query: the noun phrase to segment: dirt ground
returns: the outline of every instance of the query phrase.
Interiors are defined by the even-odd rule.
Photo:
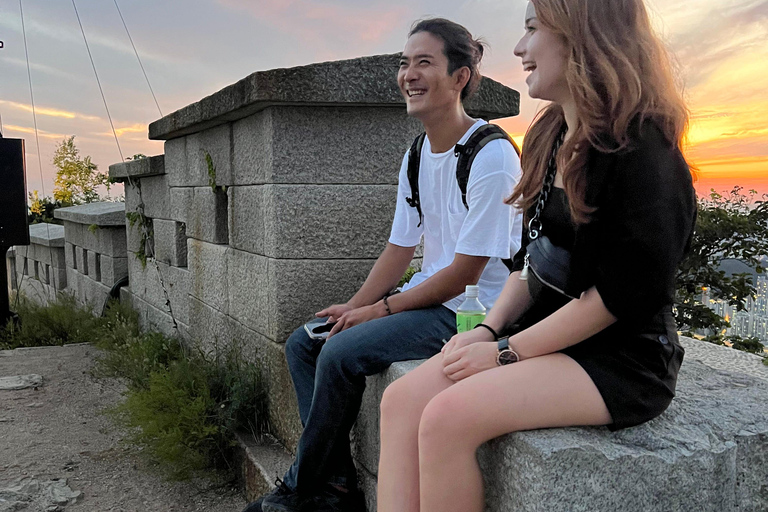
[[[18,390],[0,390],[0,491],[34,478],[42,482],[64,478],[71,489],[82,493],[75,503],[60,507],[31,503],[26,505],[9,501],[8,494],[0,493],[0,511],[20,510],[27,512],[62,510],[66,512],[96,511],[103,512],[186,511],[239,512],[246,503],[239,490],[207,481],[179,482],[166,482],[154,467],[141,457],[138,449],[125,446],[120,442],[124,435],[100,412],[121,400],[122,385],[113,380],[96,380],[89,374],[97,350],[88,344],[59,347],[23,349],[0,352],[0,377],[25,374],[42,374],[43,382],[41,387]]]

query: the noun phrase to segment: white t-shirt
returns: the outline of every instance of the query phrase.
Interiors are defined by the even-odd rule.
[[[424,252],[422,269],[403,287],[404,291],[418,285],[453,262],[456,253],[490,257],[478,283],[480,290],[479,299],[486,308],[490,309],[498,297],[510,273],[500,259],[511,258],[520,248],[522,224],[522,212],[502,202],[509,196],[520,179],[521,171],[519,159],[511,144],[502,140],[495,140],[489,143],[477,154],[472,165],[467,187],[468,211],[462,200],[456,176],[457,159],[452,148],[444,153],[433,153],[427,136],[422,148],[419,187],[423,221],[420,227],[418,211],[407,203],[406,198],[412,195],[407,176],[408,152],[404,158],[400,169],[396,210],[389,240],[392,244],[404,247],[414,247],[424,238]],[[455,312],[464,300],[464,293],[443,304]],[[457,143],[464,144],[473,132],[487,122],[479,119]]]

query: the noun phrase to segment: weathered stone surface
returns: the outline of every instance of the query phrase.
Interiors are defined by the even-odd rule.
[[[115,258],[105,255],[100,255],[100,281],[111,288],[115,284],[121,279],[129,275],[128,268],[128,261],[127,257]],[[97,279],[94,275],[93,279]]]
[[[397,87],[395,73],[400,54],[392,54],[358,58],[344,61],[327,62],[292,68],[257,72],[218,92],[150,124],[149,139],[171,139],[246,117],[274,104],[324,105],[337,106],[350,105],[404,106],[404,101]],[[467,110],[474,115],[490,119],[513,116],[518,113],[519,93],[485,77],[475,97],[466,103]]]
[[[29,226],[30,243],[36,245],[48,247],[64,247],[65,230],[63,225],[60,225],[48,223],[42,223]]]
[[[378,258],[388,239],[396,201],[397,185],[267,185],[265,197],[267,214],[265,218],[265,255],[276,258],[314,258],[318,259],[345,258]]]
[[[180,222],[156,219],[153,223],[155,256],[160,261],[178,267],[187,267],[187,239],[185,225]]]
[[[149,177],[141,180],[141,198],[144,204],[144,212],[145,216],[155,219],[170,219],[170,192],[167,175]]]
[[[271,313],[272,321],[268,335],[270,339],[282,343],[297,328],[314,316],[316,312],[331,304],[345,302],[350,299],[363,283],[375,260],[281,260],[269,259],[269,287],[274,295],[274,305]]]
[[[86,240],[84,246],[94,250],[101,254],[107,255],[113,257],[124,257],[127,250],[126,229],[126,225],[116,227],[99,227],[92,229],[87,229],[85,234]]]
[[[230,188],[231,196],[231,233],[230,242],[233,247],[275,258],[314,258],[318,259],[377,258],[385,246],[394,213],[396,185],[261,185]]]
[[[64,252],[65,256],[66,268],[70,268],[74,269],[76,266],[76,247],[67,241],[65,244],[65,248]],[[21,267],[17,267],[19,272]]]
[[[83,246],[85,239],[85,234],[88,226],[80,223],[68,221],[64,221],[65,237],[65,242],[77,246]]]
[[[128,300],[133,308],[138,314],[139,320],[139,324],[142,330],[153,331],[159,332],[172,337],[176,337],[184,340],[188,339],[190,329],[189,326],[181,322],[176,317],[176,323],[174,324],[172,317],[164,310],[155,307],[129,291],[124,292],[125,288],[121,288],[121,301]]]
[[[188,238],[188,263],[191,279],[189,293],[208,305],[224,314],[228,314],[229,306],[227,287],[227,264],[228,260],[226,256],[227,247]]]
[[[266,186],[239,186],[229,189],[229,243],[233,248],[263,255],[265,254],[265,239],[267,235],[265,227],[267,213],[266,202]]]
[[[187,136],[186,147],[186,153],[187,162],[186,175],[178,185],[202,187],[209,186],[229,186],[233,184],[232,173],[232,124],[225,124],[220,126]],[[209,171],[206,154],[210,155],[213,166],[213,171]]]
[[[268,276],[268,258],[235,249],[231,249],[226,252],[227,262],[227,286],[230,316],[244,325],[262,334],[270,332],[271,314],[272,308],[271,304],[274,300],[274,294],[269,285]]]
[[[69,293],[73,294],[79,303],[93,307],[95,311],[100,313],[109,295],[110,287],[94,280],[90,277],[72,269],[67,269],[67,281],[68,285],[67,290]]]
[[[54,217],[63,220],[86,225],[86,227],[95,224],[99,226],[120,226],[124,224],[126,207],[125,203],[115,202],[98,202],[57,209],[54,212]]]
[[[233,180],[235,185],[243,185],[262,184],[267,182],[267,177],[270,173],[273,165],[272,121],[273,107],[267,109],[245,118],[232,123],[233,131]]]
[[[191,213],[194,207],[194,188],[190,187],[172,187],[170,190],[170,197],[171,219],[183,223],[188,224],[191,217]]]
[[[676,398],[664,415],[641,426],[612,433],[604,428],[581,428],[551,429],[515,433],[500,437],[481,447],[479,456],[485,479],[487,501],[490,511],[510,510],[539,512],[557,510],[582,511],[680,511],[767,510],[768,494],[764,475],[768,474],[768,409],[765,398],[768,387],[768,369],[754,356],[748,372],[725,369],[727,360],[742,359],[745,354],[683,337],[682,342],[687,352],[680,374]],[[393,380],[416,366],[417,362],[394,364],[388,371],[369,379],[361,417],[356,428],[356,457],[367,470],[376,469],[378,457],[378,403],[382,390]],[[705,364],[709,360],[719,361],[719,371]]]
[[[41,375],[33,374],[25,374],[27,375],[4,376],[0,377],[0,390],[20,390],[35,387],[40,387],[43,383],[43,379]]]
[[[257,442],[249,432],[236,432],[236,438],[238,445],[237,464],[241,486],[245,491],[246,501],[252,502],[273,489],[275,478],[282,478],[290,466],[293,459],[280,444],[268,437]]]
[[[109,166],[109,176],[112,180],[120,182],[127,182],[128,178],[135,179],[165,174],[164,155],[158,155],[145,158],[139,158],[135,160],[114,164]]]
[[[165,164],[165,168],[169,178],[169,184],[172,186],[185,186],[184,182],[187,174],[186,137],[177,138],[168,140],[164,143]]]
[[[214,191],[208,187],[194,188],[194,201],[192,210],[189,212],[186,230],[188,237],[212,243],[221,244],[228,244],[228,194],[220,190]]]
[[[189,292],[190,274],[187,269],[174,267],[164,263],[149,259],[144,267],[135,255],[130,254],[128,258],[129,278],[132,293],[163,313],[170,316],[171,311],[178,323],[189,324]],[[170,300],[170,311],[166,300]]]
[[[80,273],[84,275],[88,275],[89,271],[88,260],[88,250],[82,247],[75,247],[76,263],[75,269],[77,269]]]
[[[100,256],[97,252],[91,251],[87,251],[87,259],[88,271],[83,273],[88,275],[92,279],[96,281],[101,281],[101,260]]]

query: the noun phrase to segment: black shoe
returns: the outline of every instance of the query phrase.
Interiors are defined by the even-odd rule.
[[[268,496],[263,503],[263,512],[367,512],[363,494],[359,491],[343,492],[333,488],[329,489],[316,495],[305,495],[297,493],[280,496]]]
[[[262,496],[255,501],[248,504],[242,512],[263,512],[262,504],[265,499],[271,497],[286,496],[294,493],[294,491],[278,478],[275,482],[276,487],[268,493]]]

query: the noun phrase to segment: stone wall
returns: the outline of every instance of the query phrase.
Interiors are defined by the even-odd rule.
[[[10,290],[16,290],[20,287],[22,293],[28,298],[40,304],[45,304],[55,296],[57,292],[64,290],[67,286],[67,277],[65,261],[64,227],[60,225],[42,223],[29,226],[30,238],[30,246],[18,246],[9,250],[7,257],[9,284]]]
[[[394,209],[398,171],[404,153],[421,128],[418,122],[408,117],[394,79],[399,55],[388,55],[257,73],[150,125],[150,138],[165,140],[165,155],[110,166],[110,177],[126,183],[126,216],[139,215],[154,234],[149,241],[136,227],[128,227],[130,289],[123,292],[124,299],[132,301],[145,326],[175,333],[174,320],[180,334],[210,349],[235,340],[244,343],[249,357],[262,365],[269,388],[271,429],[287,447],[294,449],[301,431],[282,345],[289,334],[325,306],[348,300],[361,285],[386,242]],[[466,106],[473,114],[494,118],[517,115],[519,94],[489,79],[483,79],[478,96]],[[135,255],[148,242],[151,256],[144,266]]]

